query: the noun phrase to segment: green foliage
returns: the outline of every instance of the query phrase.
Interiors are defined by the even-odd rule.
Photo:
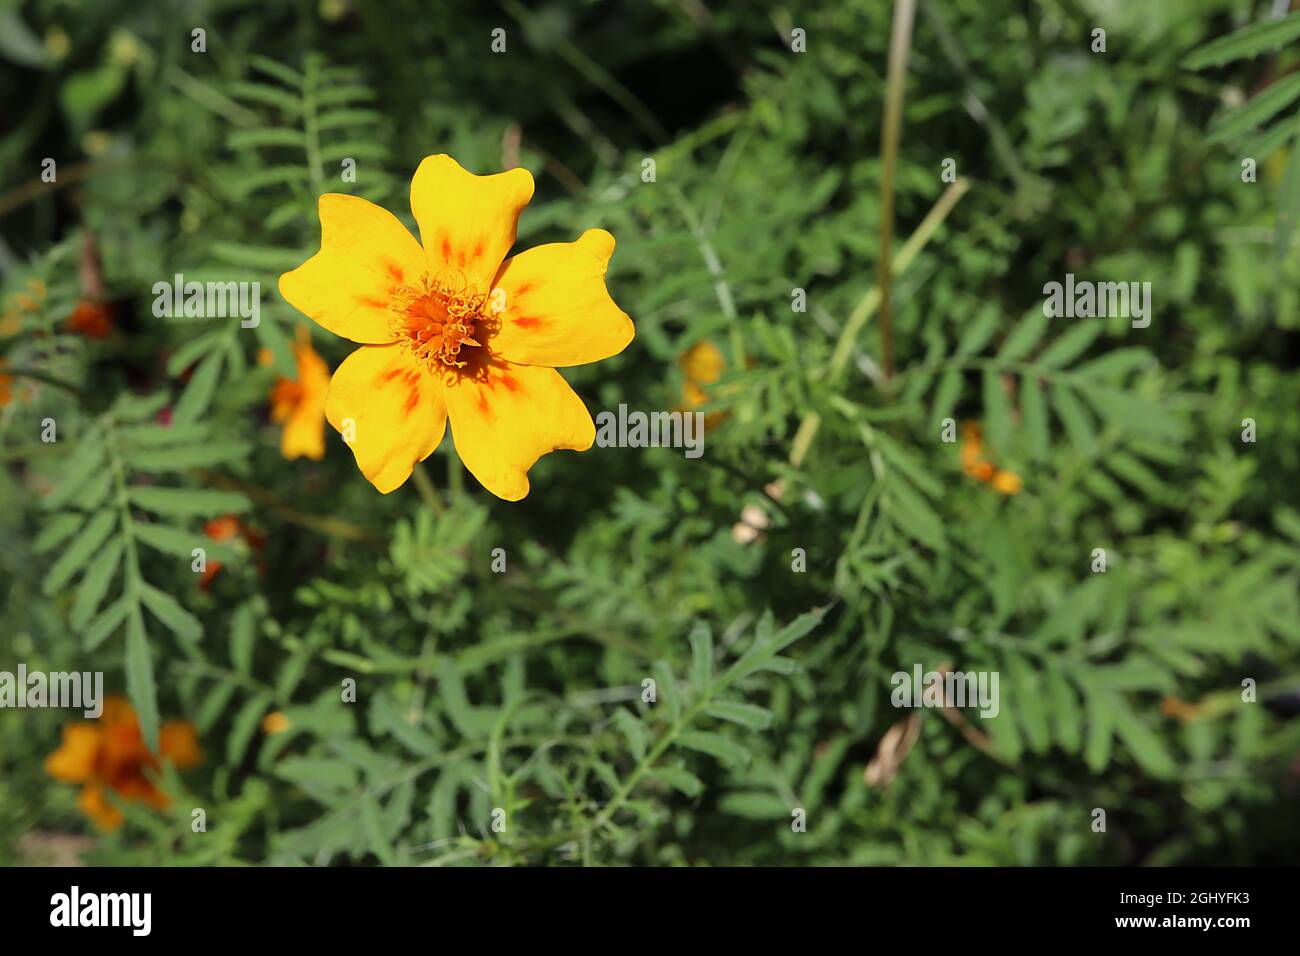
[[[879,297],[880,133],[892,4],[513,4],[497,12],[412,1],[210,6],[207,53],[191,50],[188,21],[140,5],[37,1],[0,13],[0,95],[18,123],[1,144],[0,349],[14,394],[0,415],[0,670],[103,670],[107,691],[131,696],[151,742],[167,720],[193,721],[205,756],[198,769],[160,772],[168,811],[129,804],[119,832],[94,836],[70,787],[43,773],[68,712],[0,710],[0,862],[34,861],[54,836],[87,833],[83,858],[105,864],[1151,864],[1293,861],[1300,837],[1289,809],[1300,726],[1287,718],[1300,676],[1300,374],[1300,276],[1291,227],[1300,205],[1295,116],[1297,15],[1268,22],[1264,3],[921,0],[912,45],[894,195],[897,238],[889,309]],[[534,173],[538,194],[519,222],[520,249],[602,227],[618,239],[608,286],[638,332],[620,357],[563,372],[590,409],[676,409],[683,401],[682,355],[700,341],[716,344],[727,366],[708,392],[706,450],[598,448],[543,457],[523,503],[497,501],[465,474],[449,439],[400,490],[376,493],[331,429],[325,459],[285,461],[266,406],[304,319],[277,295],[277,277],[317,249],[319,194],[355,192],[412,224],[406,188],[421,157],[445,151],[480,174],[520,164]],[[1066,277],[1152,283],[1152,324],[1046,316],[1043,286]],[[920,666],[1000,675],[1000,712],[894,708],[891,676]],[[157,316],[154,284],[184,280],[261,283],[261,323]],[[988,461],[1024,482],[1014,496],[966,474],[949,425],[979,423]],[[115,329],[102,341],[74,334],[65,321],[82,298],[110,301]],[[313,327],[310,341],[334,369],[355,346]],[[878,337],[890,322],[898,372],[887,381]],[[214,541],[207,523],[235,514],[243,533]],[[1109,53],[1090,53],[1090,31],[1104,16]],[[57,184],[39,183],[45,156],[59,159]],[[1244,156],[1259,160],[1259,183],[1242,182]],[[507,53],[489,51],[494,27],[507,29]],[[790,52],[793,28],[806,29],[808,53]]]

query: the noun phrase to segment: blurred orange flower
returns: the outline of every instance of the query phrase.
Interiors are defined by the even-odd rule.
[[[246,525],[235,515],[231,514],[212,519],[204,524],[204,531],[208,538],[217,542],[225,542],[240,537],[254,550],[260,550],[265,542],[263,536]],[[206,591],[222,567],[222,561],[210,560],[207,564],[200,581],[200,588]]]
[[[183,721],[165,723],[160,729],[159,752],[156,756],[145,746],[135,711],[125,698],[113,696],[105,700],[102,715],[95,721],[81,721],[63,727],[61,746],[46,758],[45,771],[59,781],[83,784],[78,802],[81,809],[99,829],[107,832],[117,829],[123,821],[123,813],[106,798],[106,790],[110,789],[127,801],[145,804],[157,810],[165,810],[170,804],[170,798],[155,786],[145,772],[157,772],[161,759],[182,770],[196,765],[202,760],[194,725]]]
[[[84,299],[78,302],[66,323],[66,330],[91,339],[106,339],[113,331],[112,311],[108,305]]]
[[[324,455],[325,402],[330,382],[330,368],[313,349],[306,328],[300,327],[294,349],[297,366],[297,376],[295,380],[279,378],[270,395],[272,421],[282,425],[281,454],[290,461],[302,456],[319,461]]]
[[[268,713],[263,719],[261,726],[264,734],[269,736],[285,732],[291,728],[291,723],[287,716],[282,712],[277,710]]]
[[[684,375],[683,390],[680,411],[690,412],[711,401],[712,397],[706,387],[717,383],[725,370],[726,362],[721,350],[711,341],[704,339],[697,342],[678,358],[678,363]],[[705,414],[704,423],[705,430],[713,429],[726,416],[726,412],[713,412]]]
[[[1012,496],[1017,494],[1023,489],[1023,482],[1019,475],[1011,471],[998,468],[985,459],[981,426],[974,422],[965,422],[962,426],[960,454],[963,471],[977,480],[990,485],[1003,495]]]
[[[46,285],[41,279],[30,279],[27,284],[27,293],[16,294],[0,319],[0,335],[8,336],[15,335],[21,330],[23,313],[37,312],[46,298]]]

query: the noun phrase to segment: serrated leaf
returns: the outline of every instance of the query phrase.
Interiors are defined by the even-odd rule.
[[[237,672],[246,675],[251,674],[256,631],[256,623],[253,609],[250,604],[246,603],[236,608],[232,615],[230,633],[230,662]]]
[[[90,622],[107,592],[112,579],[120,564],[125,548],[123,541],[119,539],[110,542],[97,559],[91,563],[78,589],[70,619],[74,629],[81,630]]]
[[[273,367],[282,377],[292,380],[297,378],[296,360],[290,340],[278,322],[264,317],[255,328],[255,333],[261,345],[269,350],[273,359]]]
[[[688,731],[679,735],[677,742],[686,748],[710,755],[731,766],[744,766],[751,758],[750,751],[719,733],[700,731]]]
[[[946,418],[951,417],[953,412],[960,397],[964,380],[961,370],[953,368],[944,372],[935,393],[932,411],[933,418],[936,423],[940,423]]]
[[[1116,711],[1115,726],[1116,735],[1125,745],[1138,764],[1151,775],[1164,778],[1176,776],[1177,765],[1161,738],[1146,725],[1127,705],[1116,698],[1113,702]]]
[[[305,150],[305,134],[298,130],[280,127],[266,127],[262,128],[238,130],[231,133],[226,142],[233,151],[240,151],[261,147],[287,147]]]
[[[95,554],[109,537],[117,523],[117,513],[110,511],[103,511],[96,514],[86,525],[64,548],[63,552],[51,567],[44,579],[42,589],[46,595],[52,595],[68,583]]]
[[[130,501],[143,510],[166,516],[199,516],[210,517],[247,511],[250,506],[248,499],[240,493],[222,490],[150,487],[139,486],[128,488],[127,494]]]
[[[224,354],[219,351],[214,351],[205,357],[199,364],[187,383],[176,405],[174,412],[174,420],[182,425],[195,421],[205,413],[210,405],[224,364]]]
[[[1085,751],[1085,761],[1091,770],[1099,772],[1109,765],[1115,719],[1110,695],[1085,688],[1086,707],[1088,718],[1087,741]]]
[[[220,260],[239,266],[276,273],[289,270],[301,264],[302,254],[296,250],[227,241],[212,242],[211,252]]]
[[[1020,395],[1021,423],[1030,457],[1037,461],[1045,460],[1049,457],[1050,445],[1048,415],[1043,390],[1032,375],[1025,375],[1021,382]]]
[[[172,596],[146,583],[141,583],[139,595],[145,607],[182,641],[193,643],[202,640],[203,630],[201,623]]]
[[[656,704],[662,704],[667,707],[670,717],[675,720],[681,714],[681,703],[674,676],[666,661],[657,661],[652,666],[652,673],[656,687]]]
[[[137,605],[133,595],[124,595],[104,609],[85,630],[82,636],[83,646],[88,652],[94,650],[107,639],[126,618],[131,609]]]
[[[1104,322],[1082,322],[1076,324],[1052,343],[1049,347],[1042,352],[1035,363],[1037,367],[1050,369],[1066,367],[1086,351],[1105,329]]]
[[[128,695],[136,713],[144,742],[151,752],[157,753],[159,749],[159,717],[151,654],[142,614],[138,605],[132,605],[127,615],[126,624],[125,668]]]
[[[639,761],[646,755],[648,747],[648,732],[643,722],[625,707],[619,707],[614,711],[612,719],[628,743],[629,749],[635,759]]]
[[[38,555],[50,551],[68,539],[83,526],[88,519],[85,515],[73,512],[66,512],[57,515],[45,525],[32,542],[32,551]]]
[[[956,355],[960,357],[979,353],[988,343],[996,332],[1000,319],[1000,313],[996,307],[988,306],[980,313],[966,330],[960,339],[957,346]]]
[[[1090,458],[1096,451],[1096,436],[1089,414],[1068,387],[1054,386],[1051,390],[1053,404],[1069,438],[1076,451]]]
[[[1276,259],[1283,259],[1289,251],[1300,214],[1300,122],[1292,120],[1290,125],[1296,129],[1296,137],[1292,145],[1289,158],[1284,172],[1279,193],[1277,220],[1274,242],[1274,254]]]
[[[1000,361],[1013,364],[1028,355],[1042,338],[1048,327],[1050,319],[1041,308],[1035,308],[1021,321],[1007,338],[997,354]]]
[[[1057,742],[1062,749],[1073,754],[1078,753],[1083,741],[1083,713],[1079,703],[1078,694],[1068,680],[1060,670],[1054,668],[1047,671],[1045,678],[1045,685],[1049,711],[1052,716]]]
[[[280,62],[259,54],[248,55],[248,64],[252,69],[274,78],[290,87],[300,87],[303,83],[302,75],[296,70]]]
[[[697,694],[705,693],[712,683],[713,663],[713,646],[712,637],[708,627],[704,622],[697,622],[691,632],[689,638],[692,652],[691,675],[691,686]]]
[[[235,99],[272,106],[286,113],[295,116],[301,113],[302,105],[299,97],[280,88],[263,83],[246,81],[234,81],[226,85],[225,91]]]
[[[1244,106],[1230,111],[1212,125],[1206,140],[1210,144],[1225,142],[1249,131],[1260,127],[1294,102],[1300,95],[1300,74],[1291,74],[1273,83]]]
[[[704,712],[710,716],[746,727],[753,730],[764,730],[772,724],[773,715],[768,709],[741,702],[723,701],[713,701],[704,707]]]
[[[137,540],[162,553],[182,558],[188,562],[193,560],[193,549],[204,548],[210,561],[214,556],[219,560],[232,560],[236,553],[228,546],[212,540],[199,532],[192,532],[158,524],[137,523],[134,527],[134,534]]]
[[[195,722],[198,732],[201,737],[207,734],[224,713],[238,686],[233,680],[224,680],[213,685],[196,711]]]
[[[791,809],[778,797],[771,793],[756,791],[739,791],[725,794],[719,801],[719,808],[723,813],[748,819],[761,820],[788,819],[791,817]]]
[[[244,755],[263,716],[270,708],[273,699],[269,693],[262,692],[247,700],[237,713],[227,739],[226,756],[228,765],[235,766],[242,762]]]
[[[704,786],[698,777],[679,767],[661,766],[654,768],[649,775],[652,779],[658,780],[677,790],[687,796],[693,798],[698,796],[704,791]]]
[[[104,462],[103,445],[96,437],[87,437],[77,447],[70,457],[61,467],[59,484],[43,500],[42,507],[48,510],[56,510],[62,508],[74,499],[81,488],[88,480],[101,474],[101,468]]]
[[[149,472],[174,472],[190,468],[209,467],[245,457],[249,451],[249,446],[244,442],[219,440],[200,445],[190,445],[173,448],[134,450],[125,453],[126,459],[133,469]]]
[[[1003,383],[1002,373],[989,368],[982,373],[982,390],[985,432],[989,442],[995,451],[1002,451],[1009,447],[1012,425],[1012,417],[1010,401]]]
[[[1193,50],[1184,57],[1181,65],[1193,71],[1242,59],[1280,48],[1300,37],[1300,12],[1278,19],[1271,19],[1252,24],[1222,37],[1217,38]]]

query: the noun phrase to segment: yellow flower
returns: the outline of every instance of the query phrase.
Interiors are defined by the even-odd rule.
[[[712,401],[712,396],[706,388],[717,383],[725,370],[726,362],[722,352],[711,340],[699,340],[678,358],[678,362],[684,377],[682,400],[680,410],[690,412]],[[725,416],[725,412],[713,412],[705,414],[704,425],[706,432],[716,426]]]
[[[269,736],[285,732],[291,728],[291,723],[288,717],[282,712],[277,710],[267,713],[263,719],[261,725],[263,733]]]
[[[575,242],[545,244],[504,259],[515,242],[517,218],[534,193],[532,175],[522,168],[484,177],[469,173],[447,155],[425,157],[412,179],[410,200],[422,241],[417,242],[391,213],[360,198],[335,193],[320,196],[321,251],[279,280],[283,298],[328,330],[362,344],[334,373],[325,404],[326,419],[349,441],[361,473],[383,494],[403,485],[415,466],[438,448],[450,417],[455,448],[466,468],[492,493],[510,501],[529,493],[528,470],[544,454],[560,449],[586,450],[594,443],[595,426],[584,404],[555,369],[598,361],[621,352],[635,335],[631,320],[610,298],[603,279],[616,242],[607,231],[591,228]]]
[[[283,425],[281,440],[282,455],[290,460],[303,456],[319,461],[324,455],[324,421],[326,397],[330,380],[330,371],[328,366],[313,349],[305,328],[300,328],[294,348],[298,374],[295,380],[280,378],[273,388],[270,397],[272,421]]]
[[[994,476],[991,482],[992,487],[1004,495],[1011,496],[1018,494],[1022,489],[1023,483],[1018,474],[1010,471],[999,469]]]
[[[73,723],[64,727],[61,746],[47,757],[45,767],[47,774],[61,781],[84,784],[77,805],[103,831],[115,830],[123,821],[123,814],[104,795],[109,788],[125,800],[143,803],[160,810],[168,808],[171,800],[146,776],[146,770],[157,772],[160,758],[180,769],[195,766],[202,758],[193,724],[186,722],[168,722],[160,728],[159,755],[155,756],[145,746],[136,715],[128,700],[120,697],[108,697],[98,720]]]

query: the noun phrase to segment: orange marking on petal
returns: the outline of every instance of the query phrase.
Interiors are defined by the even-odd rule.
[[[489,415],[489,404],[485,395],[481,390],[477,396],[477,404],[479,411],[486,416]]]
[[[372,308],[382,310],[387,309],[387,302],[381,299],[368,296],[358,296],[357,300],[359,304]]]
[[[507,374],[503,373],[500,377],[501,384],[510,392],[517,392],[522,388],[518,380]]]
[[[399,264],[392,260],[387,260],[384,267],[387,273],[395,284],[401,284],[405,275]]]
[[[522,283],[514,289],[514,296],[517,298],[526,294],[534,288],[534,283],[529,282]]]
[[[513,324],[521,328],[530,329],[536,328],[542,323],[538,317],[524,316],[512,320]]]
[[[404,413],[409,416],[418,405],[420,400],[420,392],[418,387],[413,387],[410,391],[404,406]]]
[[[452,255],[452,248],[448,237],[444,235],[441,242],[441,252],[443,259],[449,261]]]
[[[392,368],[383,373],[380,380],[381,384],[383,383],[390,382],[399,376],[403,374],[403,369],[399,367],[397,368]]]

